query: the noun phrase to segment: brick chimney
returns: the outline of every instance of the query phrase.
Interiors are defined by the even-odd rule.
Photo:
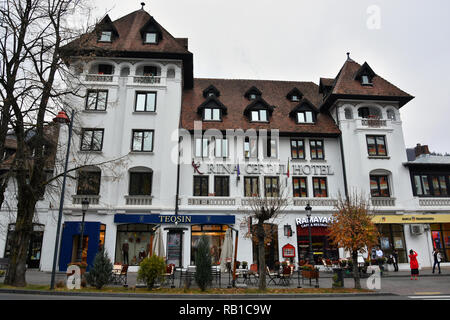
[[[421,144],[417,144],[415,148],[415,156],[417,157],[423,154],[430,154],[430,152],[428,148],[428,145],[424,145],[422,146]]]

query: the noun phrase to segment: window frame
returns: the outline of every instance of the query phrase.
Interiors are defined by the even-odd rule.
[[[244,138],[244,145],[243,143],[244,151],[244,158],[247,159],[253,159],[258,158],[258,142],[259,140],[257,136],[248,136]],[[252,153],[252,141],[254,141],[255,150],[253,150],[254,152],[254,154]],[[246,151],[246,145],[248,145],[248,150],[249,156],[247,156]]]
[[[327,198],[329,193],[328,192],[328,181],[327,177],[314,176],[316,177],[312,177],[312,181],[313,195],[314,198]],[[316,189],[314,186],[314,181],[318,179],[319,181],[319,189]],[[325,188],[326,189],[322,190],[322,185],[321,180],[324,180],[325,182]],[[318,194],[321,194],[324,190],[325,192],[325,196],[318,196]],[[319,190],[319,192],[318,193],[315,191]]]
[[[306,111],[297,111],[296,114],[296,123],[299,124],[313,124],[315,123],[315,119],[313,111],[309,110],[304,110]],[[311,122],[307,121],[307,117],[306,115],[308,112],[311,116]],[[303,116],[304,121],[300,121],[299,116],[301,113]]]
[[[244,176],[244,197],[259,197],[260,195],[260,181],[259,176]],[[247,195],[247,185],[246,181],[247,181],[250,180],[250,185],[249,183],[251,190],[251,196]],[[254,193],[255,190],[253,190],[254,185],[253,182],[256,181],[256,188],[257,193]]]
[[[299,139],[291,138],[290,140],[291,158],[294,159],[305,160],[306,155],[305,152],[305,139]],[[299,151],[302,150],[303,157],[299,157]],[[299,145],[299,141],[303,142],[302,143],[302,147],[300,149]],[[292,144],[294,141],[296,144],[296,146],[294,148]],[[297,155],[298,156],[294,156],[293,150],[294,151],[296,151]]]
[[[88,89],[86,93],[86,100],[85,107],[85,111],[106,111],[107,107],[109,90],[107,89]],[[104,109],[98,109],[99,99],[99,93],[106,93],[105,101],[104,105]],[[88,108],[89,104],[89,95],[93,93],[95,93],[95,108],[93,109]]]
[[[96,195],[94,196],[100,195],[101,185],[101,171],[99,170],[80,170],[78,171],[77,182],[76,195]],[[95,178],[99,180],[94,182],[98,182],[98,189],[95,190],[97,191],[92,193],[88,192],[81,192],[79,191],[84,191],[87,189],[83,189],[80,185],[80,175],[84,175],[86,174],[90,174],[95,175]],[[90,180],[89,181],[88,186],[93,186],[92,180],[87,177],[82,177]]]
[[[209,194],[209,176],[201,175],[194,175],[193,178],[193,196],[208,196]],[[199,191],[200,189],[200,194],[196,194],[196,181],[198,181],[200,182]],[[202,191],[205,184],[206,184],[206,195],[202,194]]]
[[[113,32],[111,31],[101,31],[100,34],[100,38],[99,36],[98,42],[100,42],[111,43],[112,41],[113,36]],[[109,40],[103,40],[102,38],[104,34],[109,34]]]
[[[292,179],[292,183],[293,197],[298,198],[303,198],[308,197],[308,181],[307,177],[301,176],[293,176]],[[304,186],[305,184],[304,190],[305,196],[302,196],[302,190],[301,183],[302,179],[304,182]],[[296,188],[295,185],[295,180],[298,180],[298,184],[299,188]],[[298,197],[296,194],[296,190],[298,190]]]
[[[153,152],[154,150],[154,130],[152,129],[132,129],[131,149],[132,152]],[[135,142],[134,144],[135,138],[135,133],[142,133],[142,134],[146,133],[147,132],[151,133],[151,150],[143,150],[144,148],[144,141],[145,143],[144,135],[142,135],[142,139],[141,146],[140,150],[135,150],[134,148]]]
[[[217,158],[228,158],[229,154],[229,142],[227,138],[218,138],[214,139],[214,156]],[[220,146],[220,155],[218,155],[218,147],[217,149],[218,143]],[[224,150],[226,150],[226,152],[224,155]],[[226,146],[226,148],[223,147]]]
[[[153,171],[130,171],[129,174],[129,178],[128,195],[131,196],[151,196],[152,194],[153,182]],[[141,191],[145,182],[144,181],[144,177],[149,174],[150,182],[150,192],[149,194],[145,194],[142,192],[134,192],[134,190],[132,190],[132,181],[137,178],[140,185],[138,189]]]
[[[214,196],[223,197],[229,197],[230,195],[230,176],[223,176],[217,175],[219,176],[214,176]],[[220,190],[217,189],[219,180],[223,180],[221,181],[220,182]]]
[[[155,91],[136,91],[135,97],[134,112],[147,113],[154,113],[156,112],[157,102],[157,92]],[[144,110],[137,110],[138,102],[138,96],[140,95],[145,95]],[[154,103],[153,110],[148,110],[148,96],[149,94],[153,94],[154,96]]]
[[[322,139],[311,139],[309,140],[310,154],[311,160],[325,160],[324,140]],[[321,145],[322,157],[318,157],[318,152],[316,151],[320,148],[317,147],[317,142],[321,142]],[[313,157],[313,150],[315,151],[316,155],[317,156]],[[312,143],[313,141],[315,144],[315,146],[313,148]]]
[[[273,198],[279,197],[280,191],[280,180],[278,176],[264,176],[264,194],[266,198],[270,197],[275,197]],[[276,195],[274,196],[274,186],[273,182],[275,178],[276,182],[276,187],[277,187],[276,191]],[[268,193],[268,188],[267,179],[271,179],[270,186],[270,190]]]
[[[269,113],[267,109],[258,109],[250,111],[250,121],[253,122],[257,122],[268,123],[269,121]],[[265,114],[265,119],[267,120],[261,120],[261,112],[264,112]],[[258,113],[258,118],[256,121],[253,116],[255,111],[256,112]]]
[[[194,141],[194,152],[195,158],[209,158],[209,152],[210,140],[207,138],[202,137],[200,138],[195,138]],[[201,149],[198,149],[197,142],[199,140],[201,141],[200,148]],[[198,150],[200,150],[200,155],[198,155]],[[206,141],[206,146],[205,144]],[[205,153],[206,151],[206,155]]]
[[[450,198],[450,175],[443,172],[441,173],[412,173],[411,175],[412,179],[413,195],[419,197],[447,198]],[[439,195],[436,195],[435,187],[433,183],[433,178],[438,178],[439,187]],[[446,194],[442,195],[442,186],[439,180],[443,176],[446,192]],[[422,194],[417,193],[417,188],[416,177],[418,177],[420,182],[420,186]],[[428,193],[424,193],[424,182],[423,178],[425,178],[428,185]]]
[[[106,129],[100,128],[82,128],[81,138],[80,145],[80,151],[102,151],[103,147],[104,135],[104,130]],[[95,132],[101,132],[101,137],[100,148],[98,149],[93,149]],[[89,144],[89,149],[84,149],[83,147],[85,139],[85,136],[86,132],[92,132],[91,140]]]
[[[218,122],[222,121],[222,110],[219,108],[204,108],[203,111],[203,116],[202,120],[205,121]],[[214,111],[216,110],[219,112],[218,115],[218,119],[214,119]],[[210,119],[207,119],[206,117],[207,111],[205,110],[209,110],[211,115]]]
[[[387,157],[388,155],[387,145],[386,140],[386,136],[384,135],[366,135],[366,141],[368,156],[371,157]],[[374,139],[375,143],[374,145],[376,154],[371,154],[370,151],[369,147],[369,143],[368,139],[370,138]],[[377,139],[377,138],[381,138],[383,139],[384,149],[384,154],[380,154],[379,151],[379,145]]]
[[[370,184],[369,186],[371,198],[390,198],[392,197],[390,188],[389,175],[383,174],[385,175],[377,174],[372,174],[369,176],[370,180]],[[388,195],[382,195],[381,183],[380,179],[385,177],[386,182]],[[376,189],[379,195],[374,195],[372,192],[372,181],[376,180],[377,185],[377,189]]]
[[[144,35],[144,44],[157,44],[159,39],[158,38],[158,34],[157,32],[149,31],[150,32],[145,32]],[[147,41],[147,36],[150,35],[150,34],[155,36],[154,41]]]

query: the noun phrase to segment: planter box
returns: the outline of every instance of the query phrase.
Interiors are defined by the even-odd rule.
[[[302,270],[302,276],[303,278],[314,279],[318,279],[319,277],[319,271],[313,270]]]

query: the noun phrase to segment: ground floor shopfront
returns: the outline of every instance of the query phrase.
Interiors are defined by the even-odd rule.
[[[151,252],[154,235],[157,229],[161,227],[166,254],[167,263],[172,263],[179,267],[185,267],[194,263],[199,238],[204,235],[210,239],[212,262],[219,263],[221,250],[227,228],[233,228],[233,246],[238,233],[238,243],[237,260],[241,262],[245,261],[249,265],[258,261],[257,241],[250,236],[248,218],[241,214],[230,212],[221,214],[204,212],[200,214],[182,213],[177,216],[170,214],[87,214],[82,245],[82,260],[91,265],[95,255],[101,248],[105,248],[113,262],[130,264],[130,271],[137,271],[139,263]],[[450,215],[375,215],[374,220],[381,234],[379,245],[387,257],[395,249],[399,252],[400,269],[409,269],[407,254],[411,248],[419,254],[420,267],[431,267],[433,263],[431,252],[434,247],[439,248],[443,254],[445,261],[449,261],[450,252]],[[265,240],[265,261],[271,269],[279,262],[288,260],[296,264],[309,258],[309,232],[307,216],[302,212],[291,212],[265,225],[270,236]],[[28,256],[28,268],[38,268],[43,271],[51,271],[56,230],[55,219],[41,219],[42,224],[35,224],[34,233]],[[328,237],[328,225],[333,214],[316,212],[311,217],[311,241],[314,259],[316,263],[322,258],[333,260],[350,257],[343,249],[334,247]],[[57,265],[60,271],[66,270],[67,264],[75,259],[78,248],[81,226],[81,215],[70,215],[65,217],[62,228],[59,256]],[[10,241],[15,225],[10,224],[7,231],[0,238],[0,257],[8,257],[10,253]]]

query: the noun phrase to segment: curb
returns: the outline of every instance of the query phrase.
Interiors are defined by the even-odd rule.
[[[370,293],[346,293],[302,294],[176,294],[130,293],[113,293],[77,292],[60,292],[36,290],[10,289],[0,289],[0,293],[22,294],[39,295],[66,296],[77,296],[100,297],[129,298],[142,298],[165,299],[202,299],[206,300],[209,299],[218,300],[226,299],[224,300],[237,299],[235,300],[244,299],[256,299],[278,297],[276,298],[282,297],[286,299],[291,298],[305,298],[330,297],[328,298],[337,297],[352,297],[356,296],[360,297],[385,296],[398,296],[397,294],[376,292]]]

